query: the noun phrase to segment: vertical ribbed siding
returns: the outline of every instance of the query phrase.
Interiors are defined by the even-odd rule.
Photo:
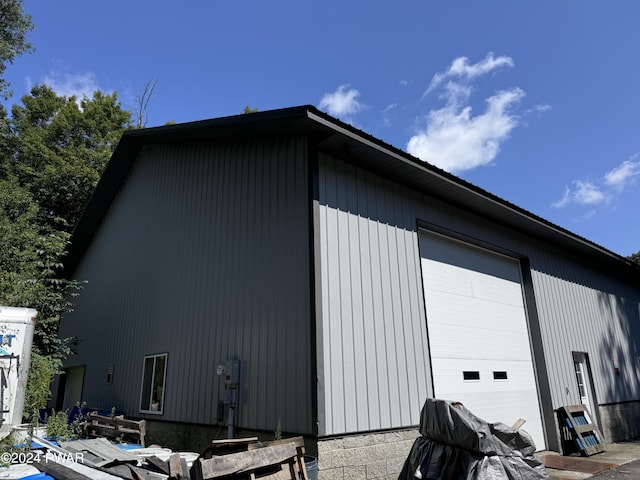
[[[319,401],[325,423],[320,425],[320,433],[327,435],[417,425],[421,407],[431,387],[417,240],[415,233],[415,218],[405,213],[407,203],[378,178],[321,155],[319,179],[320,206],[319,213],[320,240],[322,244],[319,277],[322,284],[322,344],[324,375],[320,380],[325,394]]]
[[[537,294],[541,329],[546,349],[553,404],[553,408],[572,403],[580,403],[573,368],[572,351],[588,353],[597,401],[601,404],[640,399],[640,390],[635,373],[640,367],[640,331],[640,296],[638,289],[609,277],[603,272],[589,267],[570,257],[562,256],[551,250],[543,250],[532,264],[532,277]],[[616,377],[613,364],[616,359],[620,366],[621,377]]]
[[[421,221],[526,258],[530,267],[535,308],[542,338],[544,357],[535,359],[536,368],[546,367],[553,406],[542,398],[548,435],[556,436],[550,409],[579,402],[572,358],[573,350],[589,354],[597,399],[600,404],[640,399],[640,388],[634,373],[640,369],[640,290],[590,266],[588,262],[511,230],[395,184],[331,157],[321,155],[319,165],[319,223],[321,300],[322,348],[319,408],[320,432],[327,435],[413,425],[418,424],[420,407],[428,392],[432,392],[416,224]],[[619,361],[622,376],[614,377],[613,360]]]
[[[64,321],[62,334],[80,336],[79,354],[68,365],[86,364],[85,400],[92,406],[137,412],[144,354],[169,352],[164,420],[210,423],[215,417],[215,405],[224,393],[215,374],[215,365],[230,356],[242,360],[242,388],[240,392],[240,425],[272,430],[279,418],[285,431],[311,432],[313,379],[310,374],[308,207],[306,148],[304,140],[287,140],[242,145],[148,147],[141,155],[75,276],[89,281],[72,312]],[[321,435],[416,425],[424,398],[432,391],[416,224],[420,220],[525,256],[529,262],[554,408],[578,401],[570,351],[586,352],[590,359],[599,403],[637,399],[638,342],[640,296],[637,287],[627,285],[570,255],[337,160],[321,155],[316,237],[319,241],[317,267],[321,357],[318,400]],[[106,385],[106,370],[114,363],[114,385]],[[622,377],[613,376],[613,359],[620,363]],[[102,330],[102,337],[95,339],[96,326]]]
[[[69,363],[86,365],[85,399],[93,406],[122,409],[133,415],[138,412],[143,355],[168,351],[165,409],[161,419],[209,424],[216,419],[216,403],[225,396],[216,373],[216,364],[231,357],[241,360],[238,426],[272,431],[280,418],[284,431],[312,433],[310,359],[310,288],[306,146],[304,139],[284,139],[279,141],[220,145],[146,146],[75,276],[89,280],[72,313],[63,321],[63,334],[81,337],[79,352]],[[110,386],[104,381],[107,364],[115,364],[114,383]],[[104,328],[104,338],[94,338],[96,324]]]

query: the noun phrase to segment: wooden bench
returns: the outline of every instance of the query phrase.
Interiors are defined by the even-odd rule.
[[[126,442],[139,444],[145,446],[146,420],[134,420],[125,418],[124,415],[112,416],[105,416],[93,411],[88,414],[83,426],[85,427],[89,438],[103,437],[116,442]]]

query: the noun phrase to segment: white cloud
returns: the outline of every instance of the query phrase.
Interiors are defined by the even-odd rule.
[[[417,132],[407,143],[407,151],[418,158],[451,172],[459,172],[490,164],[498,154],[501,146],[520,123],[520,118],[513,110],[525,96],[525,92],[517,87],[500,91],[485,100],[486,109],[474,116],[469,102],[473,89],[473,81],[500,68],[514,66],[513,60],[506,56],[497,57],[490,52],[483,60],[471,65],[467,57],[456,58],[444,72],[436,73],[423,97],[436,89],[441,90],[440,98],[446,102],[443,108],[431,110],[426,117],[426,125]]]
[[[329,114],[343,119],[349,121],[350,117],[362,109],[363,105],[357,100],[360,95],[358,90],[349,87],[349,85],[341,85],[335,92],[329,93],[325,93],[321,99],[319,104],[319,108],[328,112]]]
[[[560,208],[573,204],[583,206],[596,206],[609,203],[628,185],[635,183],[636,177],[640,176],[640,160],[635,160],[640,155],[636,154],[608,172],[597,182],[593,182],[581,180],[576,180],[572,182],[572,187],[565,187],[565,191],[563,197],[552,205],[553,207]],[[591,211],[589,217],[593,216],[596,211]]]
[[[618,166],[604,175],[604,183],[608,186],[613,188],[621,192],[627,184],[635,181],[635,177],[640,176],[640,161],[635,160],[639,156],[636,154],[629,160],[624,161]]]
[[[382,110],[382,113],[386,113],[394,109],[398,106],[397,103],[393,103],[389,105]]]
[[[559,208],[572,204],[585,205],[593,206],[608,202],[610,198],[608,194],[602,191],[598,186],[591,182],[579,180],[573,182],[573,187],[565,187],[565,192],[563,196],[559,201],[555,202],[552,206]]]
[[[534,114],[541,114],[551,110],[551,106],[547,104],[538,104],[528,109],[525,113],[525,115]]]
[[[459,105],[457,95],[442,109],[431,111],[428,116],[426,128],[411,138],[407,145],[407,151],[418,158],[451,172],[462,171],[489,164],[499,152],[501,144],[508,138],[511,132],[518,124],[518,119],[511,111],[511,107],[518,104],[525,94],[521,89],[515,88],[499,92],[486,100],[486,111],[474,117],[470,106]]]
[[[510,57],[506,56],[495,57],[493,52],[489,52],[483,61],[470,65],[468,57],[459,57],[453,60],[448,69],[444,72],[436,73],[432,79],[425,95],[439,86],[444,80],[453,78],[463,82],[467,82],[505,66],[514,67],[514,62]]]
[[[64,72],[51,72],[43,79],[43,83],[52,88],[57,95],[68,97],[75,96],[79,102],[84,96],[91,98],[96,90],[100,90],[95,75],[90,72],[73,74]]]

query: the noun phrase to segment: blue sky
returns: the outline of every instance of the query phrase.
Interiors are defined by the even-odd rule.
[[[63,95],[91,95],[92,90],[117,91],[123,106],[130,109],[148,81],[158,80],[149,108],[147,126],[161,125],[168,121],[183,122],[241,113],[245,105],[263,110],[306,104],[313,105],[390,144],[438,166],[498,196],[625,257],[640,250],[640,134],[640,43],[637,23],[640,18],[640,2],[467,0],[386,2],[380,1],[218,1],[112,0],[106,3],[71,0],[24,0],[24,8],[33,18],[35,29],[30,38],[37,51],[16,60],[5,72],[15,94],[9,103],[15,103],[35,84],[46,83]]]

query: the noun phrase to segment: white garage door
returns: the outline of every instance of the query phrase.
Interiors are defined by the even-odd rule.
[[[432,233],[420,232],[420,246],[428,331],[431,352],[435,397],[442,399],[460,401],[474,414],[490,422],[500,422],[510,425],[520,418],[527,420],[522,428],[532,435],[538,450],[545,448],[541,417],[536,386],[518,261],[507,257]]]

